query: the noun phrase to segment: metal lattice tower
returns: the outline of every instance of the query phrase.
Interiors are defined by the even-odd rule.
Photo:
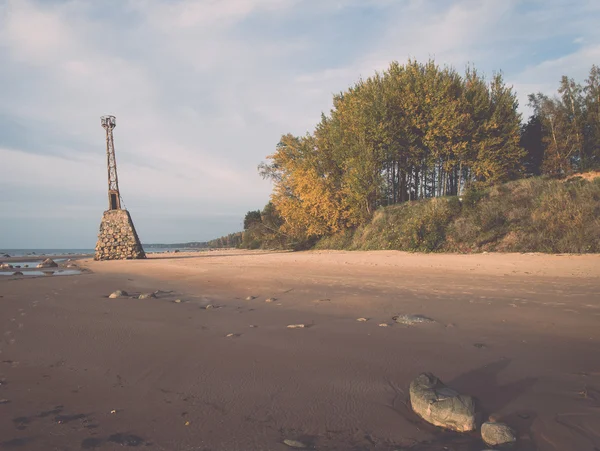
[[[119,191],[117,169],[114,145],[113,130],[116,125],[116,120],[115,116],[108,115],[101,117],[101,123],[106,132],[107,163],[108,175],[108,190],[109,210],[121,210],[121,199]]]

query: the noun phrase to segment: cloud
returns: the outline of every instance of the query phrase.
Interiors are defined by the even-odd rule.
[[[116,114],[115,140],[122,193],[141,233],[157,241],[207,239],[237,230],[246,211],[262,207],[268,199],[271,185],[256,174],[256,165],[273,151],[282,133],[304,134],[315,126],[321,112],[330,110],[332,95],[384,68],[393,60],[436,58],[440,64],[451,64],[461,71],[469,61],[485,72],[502,69],[508,82],[517,87],[522,104],[529,91],[553,92],[563,72],[580,80],[599,58],[600,34],[597,25],[600,7],[595,0],[583,0],[576,5],[564,0],[533,1],[417,0],[342,0],[327,2],[312,0],[117,0],[101,2],[90,0],[6,0],[0,7],[0,184],[9,195],[0,200],[0,246],[25,247],[28,239],[17,233],[15,225],[32,217],[79,225],[89,232],[78,235],[74,246],[92,247],[98,218],[106,202],[104,132],[99,123],[100,115]],[[57,225],[55,234],[44,238],[49,246],[69,240]]]

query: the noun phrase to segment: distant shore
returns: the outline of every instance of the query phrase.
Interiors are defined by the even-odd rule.
[[[454,388],[477,397],[484,417],[492,414],[518,431],[517,451],[595,450],[600,428],[595,387],[600,387],[600,294],[600,255],[494,254],[415,254],[392,251],[354,252],[333,251],[281,252],[231,250],[206,253],[188,252],[151,255],[145,260],[95,262],[89,256],[76,262],[90,271],[78,276],[0,280],[0,316],[3,330],[0,396],[0,441],[30,450],[63,449],[112,449],[118,446],[142,446],[148,450],[185,449],[290,451],[282,440],[296,440],[315,450],[371,449],[385,451],[408,448],[428,451],[486,449],[478,434],[450,434],[425,424],[406,407],[409,382],[422,371],[431,371]],[[404,326],[391,319],[397,314],[421,314],[433,319],[435,323]],[[114,290],[126,290],[127,296],[108,299]],[[297,323],[306,327],[292,330],[286,327]]]

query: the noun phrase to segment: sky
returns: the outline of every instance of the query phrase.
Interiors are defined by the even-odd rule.
[[[468,63],[489,76],[500,69],[517,92],[524,118],[528,116],[527,95],[532,92],[554,93],[563,74],[583,82],[593,64],[600,64],[600,0],[591,0],[199,0],[0,0],[0,248],[94,248],[102,213],[108,207],[105,138],[99,116],[110,114],[116,116],[114,135],[121,194],[143,244],[209,240],[241,229],[246,211],[260,209],[268,202],[271,186],[257,174],[257,165],[273,152],[282,134],[302,135],[313,130],[322,112],[329,112],[333,95],[385,68],[393,61],[433,59],[462,71]]]

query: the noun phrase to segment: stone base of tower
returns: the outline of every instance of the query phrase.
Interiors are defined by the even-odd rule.
[[[109,210],[104,212],[99,232],[97,244],[95,250],[95,260],[137,259],[147,258],[142,247],[130,216],[127,210],[118,209],[116,210]]]

